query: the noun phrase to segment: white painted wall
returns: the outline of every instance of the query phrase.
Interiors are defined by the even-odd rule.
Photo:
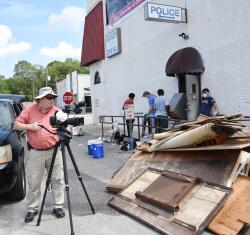
[[[72,92],[74,94],[72,95],[77,95],[77,102],[84,101],[84,96],[87,95],[92,95],[90,89],[90,92],[85,90],[85,88],[90,88],[91,90],[90,81],[90,75],[86,74],[77,74],[76,70],[75,72],[72,72],[72,87],[70,84],[70,74],[66,75],[66,79],[63,80],[59,82],[58,81],[56,85],[57,87],[57,92],[58,96],[57,101],[57,106],[61,108],[62,107],[65,105],[63,101],[63,94],[68,91]],[[71,86],[73,89],[73,91],[71,91]]]
[[[66,87],[68,86],[66,79],[65,79],[61,81],[56,83],[56,87],[58,96],[56,100],[56,105],[61,108],[65,105],[63,101],[63,95],[66,91],[70,91],[70,87]]]
[[[250,81],[249,77],[250,71],[249,61],[250,55],[250,0],[244,0],[239,1],[229,0],[204,0],[200,1],[194,0],[155,0],[149,2],[159,3],[187,8],[188,18],[188,24],[177,24],[147,21],[144,20],[144,9],[141,8],[129,17],[124,20],[117,26],[121,28],[122,46],[122,53],[109,59],[104,60],[91,65],[90,70],[94,119],[97,120],[98,115],[122,114],[122,103],[130,92],[136,93],[135,102],[135,111],[140,112],[145,110],[147,106],[145,100],[141,97],[144,90],[148,90],[155,94],[158,88],[163,88],[167,93],[170,99],[178,88],[177,78],[165,76],[165,66],[168,59],[176,50],[190,46],[196,48],[201,54],[204,61],[205,71],[201,76],[201,87],[209,87],[213,96],[216,100],[219,106],[221,113],[230,113],[241,112],[246,115],[250,115],[250,99],[248,94],[250,89]],[[93,85],[95,71],[99,71],[101,78],[101,84]],[[184,40],[177,35],[183,32],[190,36],[190,40]],[[93,2],[89,0],[92,4],[93,9]]]
[[[90,76],[88,75],[82,74],[78,74],[78,98],[77,102],[84,101],[84,96],[87,95],[91,95],[91,91],[89,92],[84,89],[89,88],[91,87],[90,82]]]

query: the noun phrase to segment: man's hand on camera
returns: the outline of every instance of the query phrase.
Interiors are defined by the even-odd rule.
[[[41,123],[42,122],[38,121],[36,122],[35,122],[31,124],[30,125],[29,130],[36,131],[40,130],[42,127],[41,128]]]

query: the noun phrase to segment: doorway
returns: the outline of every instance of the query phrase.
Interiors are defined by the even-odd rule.
[[[87,113],[91,113],[92,112],[92,108],[91,97],[92,96],[86,95],[85,96],[86,110],[85,108],[86,112]]]
[[[185,95],[186,104],[185,108],[186,114],[186,118],[189,122],[190,121],[196,120],[199,114],[200,100],[200,75],[192,74],[178,74],[178,81],[179,93],[184,93]]]

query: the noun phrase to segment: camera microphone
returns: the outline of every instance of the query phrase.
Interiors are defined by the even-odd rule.
[[[61,111],[56,112],[55,117],[56,115],[56,120],[60,122],[63,122],[67,120],[68,118],[68,117],[67,113],[64,112],[60,110]]]

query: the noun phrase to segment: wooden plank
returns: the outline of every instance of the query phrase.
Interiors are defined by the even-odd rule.
[[[130,199],[131,200],[135,199],[136,197],[134,191],[143,191],[153,182],[161,175],[150,171],[148,171],[146,172],[137,178],[137,184],[130,184],[121,194],[121,195]]]
[[[194,228],[198,229],[207,218],[217,206],[223,198],[225,196],[226,192],[225,191],[221,191],[217,189],[212,188],[205,185],[201,185],[194,188],[193,188],[191,192],[186,196],[180,204],[179,206],[180,210],[175,213],[174,217],[174,221],[178,221],[194,227]]]
[[[172,212],[179,210],[179,203],[185,196],[195,185],[199,183],[197,178],[186,177],[182,177],[177,174],[171,174],[163,173],[156,179],[144,190],[139,190],[135,193],[136,197],[144,201],[149,203],[171,211]]]
[[[117,192],[126,187],[129,183],[146,169],[149,167],[155,168],[161,170],[166,170],[187,175],[193,177],[201,178],[205,181],[221,185],[228,186],[232,185],[232,180],[239,163],[240,150],[221,150],[217,151],[198,151],[188,152],[184,151],[180,152],[164,152],[146,153],[138,151],[131,158],[115,176],[107,187],[110,192]]]
[[[212,231],[218,234],[236,235],[241,229],[245,223],[248,224],[250,223],[250,193],[249,195],[250,189],[250,178],[243,176],[239,176],[233,186],[233,192],[228,199],[225,204],[221,211],[220,211],[209,225],[208,228]]]
[[[172,213],[161,208],[153,206],[152,204],[141,201],[138,198],[131,200],[131,194],[135,194],[140,186],[140,182],[145,174],[147,179],[149,176],[148,172],[154,172],[159,175],[166,173],[172,174],[172,177],[177,177],[181,176],[191,180],[192,179],[187,176],[176,174],[170,172],[148,169],[139,176],[126,188],[119,194],[109,201],[109,205],[123,212],[128,214],[141,221],[149,225],[164,234],[175,235],[192,235],[199,234],[204,230],[207,225],[223,204],[231,191],[231,189],[222,186],[205,183],[198,179],[199,185],[196,185],[187,195],[180,204],[180,210],[176,213]],[[127,188],[130,188],[127,199],[126,196],[123,192],[127,190]],[[156,179],[150,184],[152,184],[160,178],[154,177]],[[172,184],[170,184],[168,194],[171,190]],[[170,183],[165,181],[166,184]]]
[[[115,197],[109,201],[109,205],[124,213],[129,215],[148,225],[152,227],[163,234],[174,235],[193,235],[193,232],[179,225],[171,223],[172,222],[168,219],[151,212],[139,207],[131,202],[129,202],[123,199],[118,197]]]

